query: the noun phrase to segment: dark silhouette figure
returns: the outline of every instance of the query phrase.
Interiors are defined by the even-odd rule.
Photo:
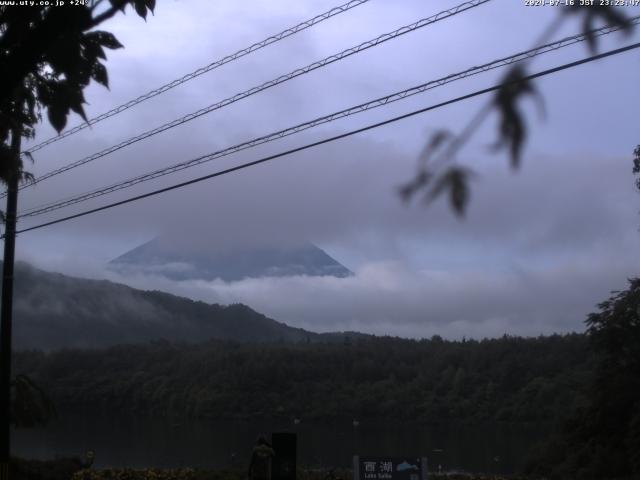
[[[264,436],[260,435],[257,440],[252,452],[248,475],[249,475],[249,480],[271,480],[271,471],[272,459],[275,454],[274,450]]]

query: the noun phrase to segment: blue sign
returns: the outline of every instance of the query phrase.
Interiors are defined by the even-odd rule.
[[[420,457],[368,457],[354,456],[354,473],[353,480],[426,480],[427,476],[427,463],[426,458]]]

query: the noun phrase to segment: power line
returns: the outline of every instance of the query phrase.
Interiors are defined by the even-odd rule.
[[[217,110],[243,99],[325,66],[403,35],[479,6],[492,0],[472,0],[400,28],[392,32],[384,34],[338,53],[315,62],[240,93],[236,94],[221,101],[150,130],[89,156],[55,170],[49,172],[37,178],[32,182],[20,188],[25,188],[107,155],[142,140],[180,125]]]
[[[210,174],[149,192],[116,202],[40,224],[17,231],[16,233],[23,233],[64,222],[153,196],[247,168],[279,158],[354,135],[383,126],[433,110],[478,96],[498,90],[505,85],[514,84],[531,80],[597,60],[629,51],[640,47],[640,42],[579,60],[523,77],[519,80],[496,85],[437,104],[417,110],[357,129],[276,154]]]
[[[183,76],[103,113],[60,134],[50,138],[32,147],[23,153],[32,153],[97,123],[120,113],[197,77],[263,48],[309,28],[328,19],[365,3],[371,0],[352,0],[344,4],[333,8],[321,14],[282,31],[263,40],[217,60],[209,64]]]
[[[617,31],[621,27],[611,26],[607,26],[588,32],[568,37],[533,49],[500,59],[456,73],[398,92],[309,121],[266,135],[205,155],[180,163],[144,174],[89,192],[35,207],[21,212],[18,218],[37,216],[94,198],[98,197],[195,166],[297,133],[330,122],[392,103],[452,82],[528,59],[584,41],[586,38],[603,36]],[[640,23],[640,16],[632,18],[631,23]]]

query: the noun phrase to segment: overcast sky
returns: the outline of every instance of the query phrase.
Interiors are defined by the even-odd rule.
[[[625,288],[626,279],[639,273],[640,194],[633,188],[632,151],[640,141],[638,126],[640,54],[637,50],[550,76],[535,82],[544,100],[544,116],[533,102],[526,107],[530,130],[521,170],[511,171],[507,157],[489,150],[496,137],[496,119],[491,117],[461,151],[458,161],[476,171],[467,218],[458,220],[443,199],[426,208],[419,202],[403,205],[396,189],[415,174],[419,154],[429,134],[443,127],[457,132],[490,99],[483,96],[247,170],[83,218],[18,236],[17,257],[47,270],[124,282],[144,289],[160,289],[211,302],[242,302],[282,322],[316,331],[348,330],[416,337],[438,335],[453,338],[582,331],[584,318],[611,290]],[[20,209],[47,203],[216,150],[532,47],[558,11],[551,7],[525,7],[522,0],[496,0],[305,75],[21,192]],[[93,85],[87,90],[88,114],[93,116],[339,4],[330,0],[215,0],[162,0],[146,23],[130,11],[105,24],[126,47],[107,54],[111,90]],[[312,62],[458,4],[453,1],[374,0],[187,83],[35,154],[34,174],[41,174]],[[173,282],[153,277],[121,278],[105,269],[106,262],[141,243],[171,231],[199,243],[236,242],[241,239],[313,241],[357,274],[350,278],[308,278],[255,279],[238,282]],[[20,224],[25,227],[304,144],[452,98],[494,84],[504,71],[494,71],[220,160]],[[535,59],[530,68],[536,71],[589,55],[584,43]],[[639,32],[631,36],[610,35],[600,43],[600,51],[639,41]],[[555,39],[580,31],[580,22],[567,18]],[[46,123],[37,131],[37,142],[52,136],[53,130]],[[640,7],[621,10],[629,16],[640,14]]]

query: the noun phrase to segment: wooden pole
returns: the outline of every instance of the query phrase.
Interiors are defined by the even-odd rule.
[[[4,251],[0,313],[0,446],[0,480],[9,480],[9,465],[11,448],[10,437],[11,386],[12,328],[12,308],[13,292],[15,245],[18,182],[19,174],[16,161],[16,170],[12,172],[7,184],[7,202],[5,218]],[[21,138],[20,133],[14,130],[12,136],[11,151],[16,156],[20,156],[20,144]]]

